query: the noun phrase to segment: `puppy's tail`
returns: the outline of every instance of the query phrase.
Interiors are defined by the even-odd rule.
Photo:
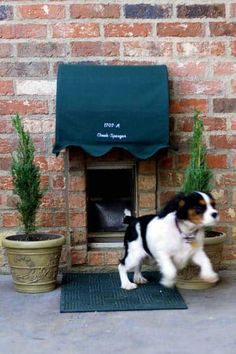
[[[124,212],[124,216],[123,223],[125,224],[129,224],[133,221],[137,219],[133,216],[131,216],[131,211],[129,209],[125,209]]]

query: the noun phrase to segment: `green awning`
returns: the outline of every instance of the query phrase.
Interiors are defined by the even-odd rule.
[[[123,148],[139,158],[146,159],[161,149],[169,147],[169,96],[167,67],[163,65],[143,66],[115,66],[68,64],[60,64],[58,70],[56,108],[56,137],[53,152],[57,154],[64,148],[72,146],[80,147],[93,156],[102,156],[113,148]]]

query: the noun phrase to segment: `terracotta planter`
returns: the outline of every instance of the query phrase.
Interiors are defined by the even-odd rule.
[[[176,285],[180,288],[187,289],[205,289],[213,287],[218,283],[209,283],[202,280],[199,276],[199,267],[195,265],[191,264],[178,273],[177,281]],[[204,244],[204,248],[206,252],[212,263],[214,270],[218,273],[220,269],[222,259],[223,243],[227,236],[223,233],[215,232],[209,232],[210,237],[205,237]]]
[[[27,293],[36,293],[47,292],[55,289],[57,280],[58,269],[61,253],[62,246],[65,242],[64,235],[39,234],[34,237],[38,239],[35,241],[24,241],[24,235],[17,235],[7,236],[3,241],[3,246],[6,248],[8,260],[12,275],[16,291]]]

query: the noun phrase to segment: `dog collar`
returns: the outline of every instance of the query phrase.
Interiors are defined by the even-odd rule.
[[[175,220],[176,226],[180,234],[184,240],[188,243],[190,243],[194,241],[196,237],[197,230],[189,234],[187,234],[182,231],[181,230],[179,226],[179,224],[177,218],[175,218]]]

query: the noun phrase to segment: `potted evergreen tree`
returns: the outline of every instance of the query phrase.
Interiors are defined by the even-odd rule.
[[[36,233],[36,215],[39,208],[43,195],[43,191],[40,186],[40,172],[39,168],[34,162],[34,155],[35,149],[30,134],[26,131],[18,114],[12,118],[12,123],[18,136],[18,144],[17,149],[12,155],[12,161],[11,170],[14,192],[18,198],[17,207],[23,227],[24,233],[5,237],[2,244],[6,248],[8,260],[16,290],[20,292],[35,293],[44,292],[53,290],[56,286],[57,275],[62,246],[65,241],[65,236],[39,233]]]
[[[200,112],[195,109],[193,116],[193,132],[191,148],[191,157],[184,176],[183,193],[188,194],[197,191],[208,193],[211,191],[212,187],[211,181],[212,181],[213,174],[207,164],[206,157],[206,147],[203,140],[203,136],[204,128],[202,120],[200,118]],[[220,268],[222,257],[223,243],[226,237],[226,234],[209,229],[205,230],[204,248],[212,263],[214,269],[217,273]],[[202,289],[211,287],[215,285],[215,283],[208,283],[204,281],[198,276],[199,272],[199,267],[191,264],[178,273],[177,286],[181,288],[194,289]]]

